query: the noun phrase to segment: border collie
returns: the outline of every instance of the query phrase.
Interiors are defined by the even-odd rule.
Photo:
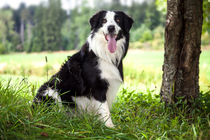
[[[91,26],[91,32],[87,39],[86,43],[82,46],[81,50],[72,56],[64,63],[59,72],[52,76],[49,81],[43,84],[39,89],[37,94],[34,99],[34,103],[39,103],[47,100],[51,100],[59,105],[66,104],[69,106],[76,106],[81,110],[85,110],[90,113],[93,112],[99,115],[100,120],[104,121],[107,127],[114,127],[110,115],[110,110],[111,108],[119,87],[123,81],[123,65],[122,60],[125,56],[127,52],[129,44],[129,30],[131,29],[133,22],[132,18],[131,18],[121,11],[100,11],[91,17],[89,21]]]

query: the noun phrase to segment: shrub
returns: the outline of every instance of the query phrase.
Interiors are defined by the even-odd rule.
[[[210,38],[209,40],[210,36],[208,32],[207,32],[203,34],[202,35],[201,40],[201,44],[204,46],[210,45]]]
[[[131,37],[130,38],[131,42],[135,42],[139,40],[140,40],[141,36],[142,36],[142,32],[145,30],[146,26],[144,25],[142,25],[142,26],[138,28],[135,30],[131,30],[131,36],[130,34]]]
[[[144,24],[143,23],[140,27],[135,30],[131,30],[131,39],[130,37],[131,42],[142,41],[143,42],[148,39],[151,40],[152,39],[151,36],[152,38],[152,33],[150,29]]]
[[[146,29],[143,33],[141,38],[140,41],[145,42],[153,39],[152,31],[150,29]]]
[[[156,50],[157,49],[163,49],[164,47],[164,40],[160,38],[156,38],[158,39],[153,39],[155,40],[151,41],[151,48]]]
[[[159,26],[153,30],[153,33],[154,39],[161,38],[159,39],[164,39],[164,27],[163,26]]]

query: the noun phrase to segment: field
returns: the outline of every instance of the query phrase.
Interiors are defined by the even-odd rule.
[[[113,122],[117,126],[113,129],[106,128],[94,115],[82,114],[77,113],[68,115],[64,112],[68,109],[64,108],[58,111],[58,106],[52,106],[48,108],[43,105],[39,108],[34,110],[31,107],[31,102],[39,86],[61,67],[59,66],[71,55],[75,52],[38,53],[27,54],[23,53],[0,55],[0,130],[0,139],[191,139],[210,139],[210,128],[209,112],[210,106],[209,102],[210,96],[210,51],[203,51],[200,58],[200,83],[201,95],[195,105],[199,105],[199,108],[195,107],[189,114],[187,107],[183,106],[182,110],[175,105],[167,108],[160,102],[159,95],[161,81],[163,58],[163,51],[152,51],[130,50],[124,61],[124,68],[125,82],[120,88],[116,102],[113,106],[112,113]]]

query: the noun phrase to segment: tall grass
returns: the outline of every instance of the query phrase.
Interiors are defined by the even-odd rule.
[[[87,139],[190,139],[207,139],[210,137],[209,132],[209,108],[208,99],[210,99],[209,94],[202,94],[201,98],[202,102],[200,105],[200,109],[195,108],[190,114],[187,110],[181,110],[175,106],[166,108],[165,108],[164,104],[160,103],[159,96],[154,96],[153,91],[147,90],[146,92],[142,92],[139,90],[131,90],[122,88],[111,112],[113,121],[116,126],[114,129],[106,128],[104,124],[97,120],[96,116],[85,114],[73,113],[65,107],[60,109],[55,105],[48,107],[43,104],[34,109],[31,106],[31,102],[36,90],[37,86],[27,81],[23,80],[24,81],[16,81],[15,85],[11,84],[11,82],[3,83],[0,82],[0,115],[1,113],[0,122],[0,135],[1,139],[80,139],[82,138]]]

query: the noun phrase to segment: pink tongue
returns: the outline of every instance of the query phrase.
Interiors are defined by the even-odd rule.
[[[116,50],[116,41],[114,36],[108,35],[107,34],[108,44],[108,48],[111,53],[114,53]]]

